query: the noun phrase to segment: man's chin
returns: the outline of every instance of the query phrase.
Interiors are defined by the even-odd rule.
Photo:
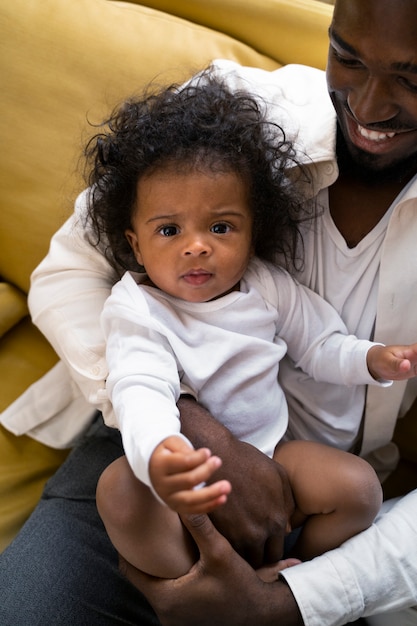
[[[409,179],[415,174],[417,169],[416,165],[417,159],[414,154],[409,157],[398,161],[388,161],[387,156],[367,152],[359,148],[351,142],[346,142],[341,130],[338,128],[337,141],[337,154],[338,164],[341,172],[347,172],[359,180],[365,181],[369,184],[378,184],[384,182],[396,181],[400,182]]]

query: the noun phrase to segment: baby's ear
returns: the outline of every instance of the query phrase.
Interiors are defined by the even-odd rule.
[[[136,259],[139,265],[143,266],[143,261],[142,256],[140,251],[138,239],[136,234],[133,230],[129,229],[128,228],[125,232],[125,235],[134,253]]]

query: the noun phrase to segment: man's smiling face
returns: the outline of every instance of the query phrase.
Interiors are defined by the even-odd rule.
[[[329,31],[330,43],[327,71],[328,89],[335,108],[348,151],[358,165],[376,172],[404,166],[409,175],[417,170],[417,0],[337,0],[333,20]]]

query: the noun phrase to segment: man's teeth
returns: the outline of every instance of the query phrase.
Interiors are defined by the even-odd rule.
[[[358,124],[358,130],[361,135],[366,139],[372,141],[382,141],[394,137],[396,133],[394,132],[384,133],[376,131],[366,129]]]

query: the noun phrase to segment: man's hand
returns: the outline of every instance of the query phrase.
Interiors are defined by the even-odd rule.
[[[294,503],[286,472],[282,467],[249,444],[238,442],[233,451],[234,459],[238,455],[238,465],[234,465],[230,451],[229,463],[223,463],[221,475],[218,470],[214,475],[214,480],[226,475],[232,486],[232,490],[225,505],[213,511],[210,516],[216,527],[232,544],[236,551],[242,556],[256,569],[268,563],[274,563],[283,557],[284,537],[290,532],[289,520],[294,508]]]
[[[214,454],[222,459],[222,466],[212,476],[212,481],[227,480],[232,484],[232,490],[225,504],[211,513],[211,517],[216,527],[231,543],[235,550],[255,568],[278,561],[282,556],[284,538],[288,530],[288,521],[294,509],[294,503],[286,472],[282,467],[249,444],[238,441],[227,429],[218,422],[202,407],[192,400],[181,398],[178,404],[180,409],[182,431],[197,448],[207,446]]]
[[[187,514],[196,513],[207,513],[226,502],[231,487],[228,481],[222,480],[207,486],[196,488],[206,482],[221,465],[221,459],[212,455],[209,449],[205,448],[194,450],[183,438],[176,436],[171,436],[162,441],[155,449],[151,456],[149,467],[149,472],[153,487],[160,497],[170,508],[179,513]]]
[[[185,576],[174,580],[154,578],[142,573],[124,561],[121,561],[121,571],[146,597],[152,606],[163,626],[227,626],[275,626],[280,623],[289,626],[299,626],[303,624],[295,599],[286,583],[276,580],[271,583],[264,583],[252,568],[232,548],[225,538],[220,535],[206,515],[201,515],[182,519],[191,534],[198,547],[200,559]]]

